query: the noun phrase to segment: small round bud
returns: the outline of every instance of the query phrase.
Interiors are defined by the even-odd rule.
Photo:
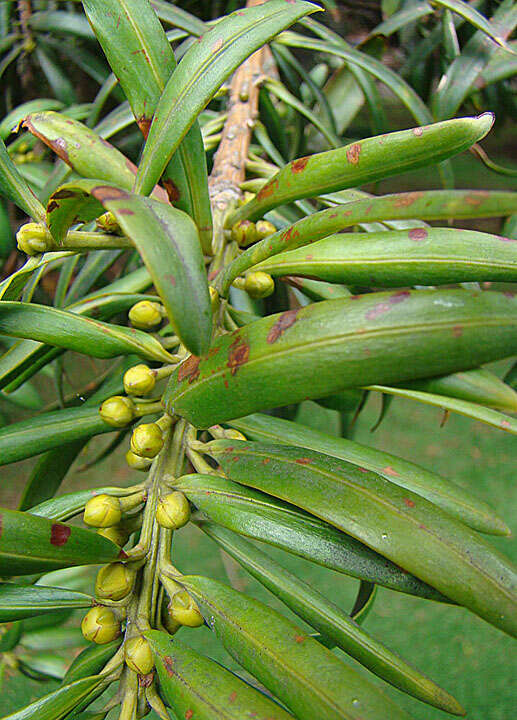
[[[163,446],[163,436],[160,427],[155,423],[143,423],[135,428],[132,435],[130,443],[132,452],[140,457],[153,458],[160,452]]]
[[[134,453],[129,449],[126,453],[125,458],[128,465],[132,468],[139,471],[147,471],[150,467],[152,463],[150,459],[139,456]]]
[[[105,566],[98,572],[95,585],[95,592],[98,597],[104,599],[110,599],[116,601],[121,599],[128,595],[131,590],[133,584],[134,574],[127,566],[120,562],[116,562]]]
[[[100,407],[99,412],[103,420],[113,427],[123,427],[128,425],[135,418],[135,410],[133,401],[129,398],[122,396],[112,396],[103,402]]]
[[[120,233],[120,227],[114,215],[111,211],[109,211],[104,213],[96,219],[96,226],[100,229],[107,233],[114,234]]]
[[[90,499],[86,504],[84,512],[84,520],[85,524],[95,527],[102,528],[110,527],[119,523],[121,519],[122,513],[119,499],[105,494],[100,494]]]
[[[244,289],[253,299],[258,299],[267,297],[273,293],[275,287],[273,279],[270,275],[261,271],[251,273],[246,276],[244,284]]]
[[[179,491],[175,491],[160,498],[158,504],[156,515],[157,522],[163,527],[174,530],[181,528],[188,523],[191,514],[189,502],[185,495]]]
[[[48,251],[53,248],[54,244],[51,235],[43,226],[38,223],[27,223],[19,229],[16,236],[18,248],[23,252],[30,256],[37,255]]]
[[[159,303],[145,300],[137,302],[129,311],[129,319],[134,327],[143,330],[152,330],[158,327],[162,321],[163,317],[162,311],[162,307]]]
[[[162,613],[162,623],[170,635],[174,635],[182,626],[171,614],[170,604],[166,606],[163,606]]]
[[[233,225],[231,229],[231,239],[239,244],[240,247],[245,247],[257,241],[257,237],[256,228],[254,223],[248,220],[242,220]]]
[[[135,637],[125,641],[124,650],[125,661],[128,667],[139,675],[147,675],[152,671],[154,664],[153,654],[148,642],[142,637]]]
[[[184,589],[174,594],[169,607],[169,612],[173,620],[183,625],[190,627],[198,627],[204,624],[204,619],[196,603]]]
[[[98,606],[91,609],[84,617],[81,624],[81,630],[83,635],[88,641],[100,644],[105,644],[115,640],[121,633],[120,624],[112,611],[107,608]]]
[[[276,232],[276,228],[270,221],[264,220],[259,220],[256,224],[256,233],[259,240],[263,239]]]
[[[154,389],[156,382],[155,372],[144,364],[139,364],[126,371],[123,378],[123,382],[125,391],[128,395],[142,396],[148,394]]]
[[[129,537],[129,533],[120,525],[116,525],[111,527],[101,528],[96,533],[108,539],[113,542],[120,547],[123,547],[128,541]]]

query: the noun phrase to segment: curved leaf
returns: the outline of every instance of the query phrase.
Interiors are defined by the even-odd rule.
[[[301,198],[312,197],[325,193],[357,186],[438,162],[462,152],[487,134],[493,123],[493,114],[486,113],[475,118],[462,118],[365,139],[337,149],[294,160],[276,173],[261,189],[254,199],[237,209],[228,220],[228,226],[242,219],[256,220],[275,207]]]
[[[72,662],[68,668],[63,680],[62,684],[66,685],[89,676],[100,673],[108,661],[112,658],[122,641],[121,639],[117,639],[109,643],[102,645],[91,645],[85,648]]]
[[[69,714],[75,708],[93,691],[99,686],[102,680],[101,676],[93,676],[82,679],[58,689],[50,693],[21,709],[2,718],[2,720],[31,720],[35,718],[39,720],[60,720]]]
[[[196,354],[203,354],[208,348],[211,334],[212,316],[206,273],[197,230],[193,222],[185,213],[154,199],[134,195],[114,186],[100,184],[95,180],[81,180],[63,186],[51,197],[48,207],[48,225],[59,242],[78,212],[86,221],[93,218],[101,207],[112,212],[124,232],[134,244],[143,260],[165,307],[172,326],[186,347]]]
[[[21,619],[58,610],[65,610],[91,607],[96,601],[92,596],[63,588],[36,586],[17,585],[13,583],[0,583],[0,623]]]
[[[409,720],[409,716],[376,688],[349,666],[344,664],[327,649],[277,612],[246,595],[208,578],[197,576],[182,576],[181,582],[198,603],[207,622],[232,656],[269,689],[301,720],[312,720],[316,717],[323,717],[327,720],[376,720],[387,717],[391,720]]]
[[[120,557],[120,548],[109,540],[97,534],[78,527],[73,527],[27,513],[1,508],[0,517],[2,525],[2,534],[0,538],[0,572],[2,576],[31,574],[51,571],[56,569],[78,565],[109,563]]]
[[[44,209],[21,175],[6,149],[4,142],[0,138],[0,192],[14,203],[30,217],[39,222],[45,222],[45,214]]]
[[[291,715],[269,698],[238,678],[219,664],[198,653],[165,633],[153,629],[144,633],[152,648],[160,682],[160,687],[168,704],[179,717],[194,717],[198,720],[242,720],[245,716],[258,718],[263,717],[269,720],[294,720]]]
[[[216,286],[226,295],[231,282],[239,275],[252,266],[278,253],[307,245],[359,223],[403,219],[442,220],[479,217],[504,216],[513,213],[517,208],[517,193],[494,191],[490,192],[480,191],[452,190],[448,191],[435,191],[399,193],[376,197],[372,196],[350,201],[336,207],[331,207],[303,218],[287,228],[280,230],[250,247],[228,265],[216,282]]]
[[[39,516],[48,518],[54,520],[65,521],[70,519],[78,514],[82,511],[89,500],[97,495],[102,494],[118,497],[122,497],[127,494],[131,494],[131,490],[124,491],[124,488],[106,486],[94,489],[85,490],[69,493],[48,499],[39,504],[29,508],[27,512]]]
[[[95,357],[106,358],[130,354],[135,354],[146,359],[170,362],[171,357],[154,337],[141,331],[107,323],[80,316],[74,313],[47,306],[12,301],[0,302],[0,333],[10,336],[29,339],[72,350]]]
[[[374,293],[318,303],[262,319],[215,340],[208,358],[188,358],[174,373],[162,400],[169,414],[179,413],[198,427],[205,427],[255,411],[324,396],[347,387],[394,383],[464,370],[500,358],[511,356],[517,349],[517,298],[511,294],[450,289],[440,290],[398,291],[394,293]]]
[[[223,478],[210,475],[187,475],[176,481],[175,486],[182,491],[201,512],[216,523],[247,537],[256,539],[336,571],[404,593],[442,602],[451,602],[434,589],[411,575],[349,536],[342,533],[330,525],[294,507],[262,493],[239,485]],[[196,521],[204,529],[204,522],[202,518]]]
[[[338,234],[329,236],[312,244],[308,253],[304,247],[281,253],[254,266],[254,270],[266,272],[273,277],[300,276],[330,282],[362,286],[387,287],[400,287],[415,285],[438,285],[476,281],[517,282],[517,242],[510,239],[475,231],[446,228],[417,227],[409,230]]]
[[[511,563],[472,531],[423,498],[390,482],[376,474],[336,458],[306,450],[302,456],[300,449],[277,445],[216,440],[209,444],[209,451],[230,478],[293,503],[341,529],[439,590],[444,594],[509,634],[517,635],[516,588],[516,572]]]
[[[418,465],[389,453],[366,446],[345,438],[337,438],[291,421],[256,413],[230,422],[231,426],[239,430],[252,440],[271,442],[303,447],[335,457],[375,472],[392,482],[425,498],[462,522],[479,531],[500,535],[506,535],[510,532],[503,520],[498,517],[490,507],[471,492]]]
[[[382,679],[414,697],[452,714],[464,714],[464,710],[455,699],[418,671],[367,633],[335,604],[328,600],[317,590],[298,578],[252,544],[229,531],[210,524],[204,524],[203,529],[211,537],[243,567],[294,612],[315,629]]]
[[[305,15],[320,10],[317,6],[303,0],[292,0],[288,3],[283,0],[271,0],[267,4],[232,13],[221,20],[188,50],[168,82],[158,104],[140,163],[135,186],[135,192],[146,195],[159,179],[171,157],[198,115],[209,102],[227,77],[250,55],[278,33]]]

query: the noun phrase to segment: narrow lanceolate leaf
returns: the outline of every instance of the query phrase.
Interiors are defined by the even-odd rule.
[[[258,219],[268,211],[280,205],[299,199],[361,185],[441,161],[466,149],[485,136],[493,125],[493,114],[486,113],[475,118],[465,118],[439,123],[365,139],[337,149],[294,160],[276,173],[261,189],[255,198],[238,209],[229,217],[228,225],[243,219]]]
[[[108,486],[94,489],[95,490],[83,490],[54,497],[26,510],[32,514],[55,520],[66,521],[78,514],[83,510],[87,502],[93,497],[100,494],[110,495],[116,497],[121,497],[127,494],[131,494],[130,490],[125,492],[124,488],[112,487]]]
[[[417,670],[413,668],[367,633],[342,610],[318,591],[298,578],[252,544],[229,531],[209,523],[202,528],[254,577],[311,626],[374,673],[389,683],[427,703],[454,714],[465,714],[456,700]]]
[[[202,354],[207,351],[211,336],[212,315],[206,273],[197,229],[193,221],[183,212],[154,199],[134,195],[112,185],[103,185],[94,180],[83,180],[67,184],[51,197],[48,207],[48,224],[56,239],[60,241],[77,213],[85,220],[89,220],[104,209],[112,212],[124,232],[134,244],[143,260],[165,307],[171,324],[182,341],[191,352]]]
[[[165,86],[176,66],[175,57],[165,33],[148,0],[109,0],[100,4],[94,0],[84,0],[83,4],[89,20],[109,62],[125,93],[138,124],[146,139],[154,113]],[[198,227],[203,248],[207,253],[211,248],[212,221],[208,187],[206,160],[199,123],[195,121],[165,171],[163,181],[172,203],[192,216]]]
[[[0,139],[0,190],[1,194],[8,198],[30,217],[37,221],[44,222],[45,218],[44,208],[30,189],[28,185],[21,175],[8,153],[4,142]]]
[[[492,372],[483,367],[474,370],[423,380],[414,381],[405,384],[405,388],[447,396],[487,406],[494,409],[508,412],[517,413],[517,392]]]
[[[226,294],[232,281],[250,267],[278,253],[307,245],[359,223],[420,218],[422,220],[441,220],[509,215],[517,210],[517,193],[498,191],[474,191],[452,190],[450,191],[436,191],[399,193],[350,201],[337,207],[331,207],[303,218],[290,227],[281,230],[250,247],[234,260],[216,281],[217,286]]]
[[[510,561],[493,549],[478,535],[423,498],[386,480],[377,474],[333,457],[298,448],[260,443],[243,443],[217,440],[210,444],[210,452],[230,478],[290,502],[333,524],[436,588],[444,594],[509,634],[517,635],[517,574]]]
[[[67,443],[89,438],[102,433],[113,432],[113,428],[102,419],[98,411],[98,407],[76,407],[42,414],[30,419],[10,424],[0,429],[0,465],[7,464],[51,450],[55,448],[60,448]]]
[[[499,46],[482,31],[478,30],[464,46],[460,55],[451,63],[442,77],[436,91],[433,95],[433,114],[439,119],[451,117],[456,113],[465,99],[471,92],[479,75],[487,65],[491,57],[499,50]],[[517,6],[513,0],[503,0],[491,19],[491,24],[500,39],[505,40],[509,37],[517,23]]]
[[[345,460],[355,465],[374,471],[388,480],[429,500],[460,521],[481,532],[499,535],[507,535],[511,532],[508,527],[487,504],[468,491],[432,472],[416,464],[399,457],[345,438],[337,438],[291,421],[257,413],[231,421],[230,425],[244,433],[249,439],[253,440],[293,445],[310,449]]]
[[[448,412],[454,412],[479,421],[515,435],[517,432],[517,419],[513,417],[475,403],[443,395],[399,387],[393,387],[375,384],[367,387],[369,389],[378,391],[388,394],[415,400],[421,402],[438,407]]]
[[[432,4],[445,7],[462,17],[502,47],[507,47],[506,42],[506,38],[500,34],[500,29],[495,26],[473,7],[462,0],[432,0]]]
[[[93,178],[114,184],[128,191],[132,188],[137,169],[135,165],[116,148],[95,132],[82,123],[56,112],[48,111],[28,115],[22,125],[47,145],[78,174],[87,178]],[[156,197],[167,203],[167,193],[161,188],[157,187],[154,192]]]
[[[122,355],[135,354],[143,358],[170,363],[171,357],[162,347],[158,340],[148,334],[141,331],[98,321],[56,308],[30,303],[8,301],[0,303],[0,334],[29,339],[72,350],[95,357],[106,358]]]
[[[89,595],[62,588],[35,586],[17,585],[13,583],[0,583],[0,623],[26,618],[58,610],[68,609],[87,608],[93,605],[95,601],[93,597]]]
[[[401,287],[410,285],[438,285],[473,281],[477,282],[486,281],[517,282],[517,242],[500,236],[475,231],[445,228],[416,227],[408,230],[342,234],[332,235],[312,244],[309,250],[300,248],[281,253],[255,266],[254,270],[266,272],[274,277],[293,275],[331,282],[362,286],[387,287]]]
[[[313,516],[263,493],[213,475],[188,475],[179,479],[175,484],[203,514],[215,523],[248,537],[256,539],[341,573],[400,592],[442,602],[451,602],[432,588],[351,537]],[[204,529],[204,521],[198,518],[197,523]]]
[[[93,691],[99,686],[102,680],[101,676],[92,676],[77,681],[56,690],[46,695],[38,700],[11,714],[2,718],[2,720],[31,720],[36,718],[39,720],[60,720],[69,714],[75,708]]]
[[[168,412],[181,414],[198,427],[205,427],[259,410],[325,396],[347,387],[395,383],[468,369],[496,359],[510,356],[517,351],[517,298],[510,293],[484,292],[450,289],[374,293],[318,303],[262,319],[215,340],[207,358],[189,357],[174,374],[163,398]]]
[[[0,572],[1,576],[18,575],[45,572],[65,567],[112,562],[120,555],[120,548],[112,542],[97,534],[78,527],[73,527],[30,514],[1,508],[0,517],[2,525],[2,534],[0,538]]]
[[[264,5],[248,8],[225,17],[188,50],[168,82],[158,104],[139,167],[135,188],[136,193],[147,194],[157,182],[171,157],[199,114],[212,98],[227,77],[250,55],[277,34],[304,16],[320,9],[314,4],[298,0],[287,3],[283,0],[271,0]]]
[[[91,644],[80,653],[73,661],[70,665],[63,679],[63,684],[65,685],[92,675],[100,673],[106,664],[113,656],[121,643],[121,639],[117,639],[109,643],[102,645]]]
[[[273,693],[301,720],[314,720],[317,716],[329,720],[377,720],[388,717],[392,720],[409,720],[409,716],[387,697],[349,666],[343,663],[327,649],[277,612],[257,601],[212,579],[198,576],[184,576],[181,582],[198,603],[206,621],[233,657]]]
[[[263,718],[270,720],[294,720],[291,715],[269,698],[238,678],[219,664],[200,654],[163,632],[151,630],[144,634],[152,648],[160,683],[160,688],[167,703],[179,718],[191,717],[197,720],[241,720],[246,717]]]

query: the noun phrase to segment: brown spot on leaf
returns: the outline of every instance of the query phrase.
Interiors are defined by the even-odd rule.
[[[50,213],[59,208],[59,203],[54,200],[51,200],[48,205],[47,208],[47,212]]]
[[[218,268],[220,269],[214,270],[208,273],[208,281],[210,282],[214,280],[220,272],[222,268]]]
[[[196,380],[199,376],[199,365],[202,358],[192,355],[180,365],[178,372],[178,381],[181,382],[185,379],[188,378],[190,384]]]
[[[54,523],[51,527],[51,535],[50,540],[51,544],[58,547],[62,546],[66,544],[69,538],[71,533],[71,529],[69,526],[59,523]]]
[[[290,166],[291,168],[291,172],[294,174],[300,173],[304,171],[306,167],[309,160],[308,156],[300,158],[293,161]]]
[[[401,291],[394,294],[389,298],[387,302],[383,302],[379,303],[369,310],[365,314],[366,319],[370,320],[374,319],[390,310],[390,306],[397,303],[401,302],[410,295],[409,291]]]
[[[222,47],[224,43],[222,38],[218,38],[213,44],[211,49],[214,54],[218,52]]]
[[[128,208],[121,208],[118,210],[118,214],[123,215],[130,216],[134,215],[134,212]]]
[[[137,123],[143,135],[144,139],[147,139],[152,121],[152,119],[145,116],[141,116],[141,117],[137,119]]]
[[[424,193],[417,191],[413,192],[405,193],[401,194],[395,198],[393,203],[394,207],[407,207],[412,205],[416,200],[420,198]]]
[[[501,241],[504,242],[517,242],[517,239],[505,236],[499,236]]]
[[[193,716],[193,711],[190,709],[188,709],[185,713],[185,719],[187,720],[191,720],[191,719]]]
[[[163,179],[162,183],[167,193],[170,202],[173,204],[179,201],[181,195],[179,189],[174,182],[170,179]]]
[[[404,498],[404,502],[407,507],[412,508],[415,506],[415,502],[408,498]]]
[[[170,678],[171,677],[175,674],[174,667],[174,662],[171,656],[164,656],[162,659],[165,669]]]
[[[154,672],[150,672],[150,673],[143,675],[139,675],[138,678],[138,683],[140,687],[147,688],[151,686],[153,682],[154,678]]]
[[[455,325],[452,330],[453,334],[454,337],[457,338],[461,337],[463,333],[463,326],[459,325]]]
[[[100,185],[102,186],[97,186],[92,189],[91,193],[95,199],[102,203],[107,202],[113,200],[124,200],[129,199],[129,193],[119,188],[114,187],[110,186],[104,186]]]
[[[465,196],[464,200],[466,204],[476,207],[482,204],[485,199],[490,196],[487,191],[474,191]]]
[[[52,196],[54,200],[58,200],[72,198],[76,196],[77,194],[75,191],[66,189],[62,189],[57,191]]]
[[[346,151],[346,155],[348,162],[354,165],[357,165],[359,161],[361,150],[361,145],[358,143],[353,143]]]
[[[278,179],[273,179],[261,188],[261,189],[256,196],[258,200],[262,200],[267,198],[274,194],[278,187]]]
[[[269,458],[265,458],[262,460],[262,464],[265,465],[269,464],[271,461],[271,459]]]
[[[278,340],[286,330],[290,328],[296,321],[299,309],[292,309],[281,314],[280,316],[269,332],[266,339],[268,344],[272,344]]]
[[[294,638],[296,643],[300,644],[304,642],[305,638],[304,636],[300,635],[295,635],[295,637]]]
[[[404,301],[405,299],[409,298],[411,294],[409,291],[405,290],[403,291],[399,291],[391,295],[389,299],[389,303],[392,304],[397,304]]]
[[[303,457],[295,460],[296,463],[299,464],[303,465],[307,465],[311,463],[311,458]]]
[[[228,698],[230,703],[232,703],[236,701],[237,695],[236,691],[232,691],[232,692]]]
[[[176,280],[175,276],[171,273],[164,275],[164,279],[172,286],[175,287],[176,285]]]
[[[413,134],[417,137],[419,137],[423,135],[423,128],[421,127],[417,127],[413,129]]]
[[[509,428],[511,427],[511,423],[507,420],[505,419],[501,421],[501,427],[505,428]]]
[[[387,467],[382,468],[381,472],[386,475],[393,477],[400,477],[400,474],[390,466],[385,466]]]
[[[408,235],[409,239],[415,242],[420,242],[424,240],[428,237],[428,233],[427,229],[423,228],[414,228],[408,231]]]
[[[232,377],[234,376],[239,368],[247,362],[249,358],[250,349],[249,344],[244,341],[238,336],[230,346],[227,365],[230,369]]]

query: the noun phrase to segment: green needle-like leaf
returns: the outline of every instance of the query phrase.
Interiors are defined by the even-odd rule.
[[[306,622],[378,676],[399,689],[447,712],[462,715],[464,711],[456,700],[430,680],[380,643],[366,632],[335,604],[328,600],[316,589],[299,579],[253,545],[229,531],[212,524],[204,524],[203,529],[211,537],[252,575]]]
[[[102,676],[93,676],[82,679],[60,688],[50,693],[21,709],[13,713],[3,717],[1,720],[49,720],[60,720],[66,716],[72,711],[93,691],[98,688],[102,680]]]
[[[95,601],[92,596],[63,588],[17,585],[13,583],[0,583],[0,622],[8,622],[59,610],[85,608],[91,607]]]
[[[395,383],[468,369],[496,359],[510,356],[517,351],[517,298],[510,294],[453,290],[398,291],[394,293],[374,293],[318,303],[259,320],[214,341],[208,358],[188,358],[172,376],[164,398],[164,405],[171,414],[178,413],[202,428],[252,412],[328,395],[347,387]]]
[[[327,521],[371,547],[497,627],[512,635],[517,635],[516,590],[516,572],[511,563],[472,531],[423,498],[390,482],[378,475],[341,460],[308,450],[257,443],[244,443],[218,440],[210,443],[210,452],[231,479],[293,503]]]
[[[392,720],[409,720],[409,716],[387,697],[349,666],[343,663],[327,649],[277,612],[257,601],[216,581],[201,576],[183,576],[181,582],[200,606],[206,621],[233,657],[269,689],[301,720],[314,720],[317,716],[330,720],[379,720],[388,717]]]
[[[228,220],[228,226],[242,219],[257,220],[268,211],[283,204],[302,198],[313,197],[320,194],[357,186],[438,162],[455,155],[468,148],[485,136],[493,125],[493,114],[486,113],[476,118],[463,118],[392,133],[386,135],[364,139],[341,148],[294,160],[276,173],[261,189],[255,198],[235,211]]]
[[[227,77],[250,55],[277,34],[300,18],[319,9],[316,5],[300,0],[293,0],[287,4],[284,0],[271,0],[263,5],[248,8],[225,17],[188,50],[169,80],[158,104],[140,163],[134,191],[146,195],[160,178],[169,160],[198,115],[209,102]]]
[[[362,544],[328,524],[290,505],[265,494],[214,475],[187,475],[179,479],[175,484],[203,514],[219,525],[244,535],[264,542],[338,572],[400,592],[442,602],[451,602],[435,590]],[[196,521],[204,528],[202,519]]]
[[[38,516],[2,508],[0,512],[0,518],[2,522],[2,534],[0,538],[0,575],[5,576],[46,572],[65,567],[112,562],[120,556],[120,548],[112,542],[97,534],[78,527],[73,527]]]
[[[216,281],[216,285],[226,294],[231,283],[240,274],[254,265],[281,252],[310,244],[359,223],[420,218],[422,220],[439,220],[510,215],[517,210],[517,193],[494,191],[490,192],[463,190],[455,191],[435,191],[400,193],[376,197],[372,196],[331,207],[303,218],[294,224],[273,234],[246,250],[231,263]]]
[[[507,238],[474,231],[445,228],[416,227],[409,230],[342,234],[332,235],[312,244],[308,251],[304,247],[281,253],[255,266],[253,270],[266,272],[274,277],[299,276],[325,281],[350,285],[382,287],[400,287],[415,285],[438,285],[476,281],[517,282],[517,242]]]
[[[106,358],[122,355],[135,354],[147,359],[170,362],[171,357],[154,337],[141,331],[98,321],[56,308],[30,303],[9,301],[0,303],[0,333],[10,336],[29,339],[72,350],[95,357]]]
[[[194,717],[198,720],[241,720],[245,717],[263,717],[269,720],[294,720],[290,714],[263,694],[259,692],[217,663],[200,654],[163,632],[151,630],[144,634],[152,647],[161,687],[166,700],[178,717]]]
[[[394,455],[345,438],[338,438],[290,421],[257,413],[230,422],[231,426],[241,431],[249,438],[253,440],[293,445],[324,453],[376,472],[390,481],[427,499],[457,519],[479,531],[499,535],[507,535],[511,532],[502,519],[498,517],[490,507],[471,492],[416,464]]]

